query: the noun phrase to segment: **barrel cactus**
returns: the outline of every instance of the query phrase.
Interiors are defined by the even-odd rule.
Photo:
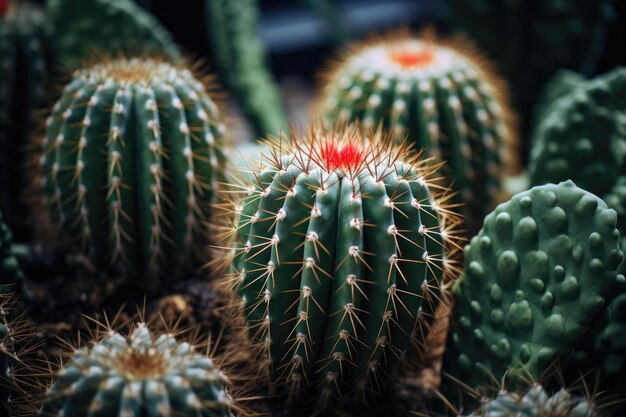
[[[235,204],[236,221],[231,275],[229,283],[242,298],[252,341],[263,360],[259,361],[260,371],[266,372],[274,387],[296,403],[307,400],[324,409],[338,397],[379,390],[406,357],[410,345],[417,339],[416,328],[425,320],[423,312],[430,311],[429,299],[439,295],[438,289],[454,275],[454,227],[458,220],[448,209],[440,188],[432,183],[433,167],[402,147],[396,147],[379,130],[366,139],[355,126],[330,133],[315,128],[304,134],[296,133],[271,143],[263,158],[264,165],[253,170],[249,181],[240,185],[248,194]]]
[[[447,373],[468,385],[491,387],[506,375],[528,375],[537,379],[561,356],[593,342],[594,333],[599,331],[615,286],[625,278],[616,272],[623,258],[619,243],[619,233],[616,228],[617,216],[601,199],[567,181],[557,185],[547,184],[516,195],[509,201],[498,206],[485,220],[483,228],[465,249],[465,268],[462,276],[453,287],[455,306],[444,364]]]
[[[76,416],[110,416],[117,415],[129,417],[185,416],[232,417],[233,402],[227,390],[228,379],[208,357],[195,351],[193,346],[185,342],[178,342],[172,334],[153,335],[143,323],[139,323],[127,336],[112,331],[100,340],[94,341],[91,346],[77,349],[60,371],[56,380],[47,393],[42,415],[71,417]]]
[[[176,276],[176,272],[202,261],[207,237],[203,222],[210,218],[210,208],[223,174],[223,159],[222,151],[224,127],[219,118],[218,109],[205,88],[188,69],[153,59],[120,59],[94,65],[76,72],[49,115],[40,161],[43,172],[41,182],[52,223],[88,255],[98,262],[106,259],[126,276],[143,277]]]
[[[472,417],[512,416],[521,417],[596,417],[600,415],[594,403],[583,397],[579,397],[564,389],[559,390],[556,394],[550,396],[540,384],[534,384],[528,391],[522,394],[503,390],[494,398],[486,398],[477,410],[467,416]]]
[[[1,211],[0,213],[0,294],[4,294],[13,291],[15,287],[22,279],[23,275],[12,248],[12,235],[11,231],[5,223]]]
[[[360,120],[366,128],[380,125],[393,132],[398,142],[407,138],[419,148],[428,147],[428,154],[448,163],[442,170],[446,179],[460,195],[465,205],[464,214],[471,230],[480,227],[480,221],[496,201],[505,174],[515,172],[517,165],[517,152],[511,122],[511,113],[506,103],[502,84],[491,72],[481,56],[465,40],[443,43],[426,38],[420,39],[401,33],[351,48],[327,76],[320,105],[324,119],[331,124]]]
[[[32,129],[35,111],[41,104],[51,63],[51,47],[49,39],[51,35],[51,28],[41,7],[32,3],[18,0],[9,2],[4,15],[0,15],[0,209],[4,213],[6,221],[23,237],[28,237],[26,217],[17,197],[23,190],[28,181],[24,177],[23,166],[26,160],[27,135]]]
[[[49,0],[48,5],[48,14],[55,29],[54,41],[60,63],[72,67],[91,58],[94,53],[133,56],[137,54],[151,54],[174,60],[181,59],[181,53],[167,30],[147,11],[131,0]]]

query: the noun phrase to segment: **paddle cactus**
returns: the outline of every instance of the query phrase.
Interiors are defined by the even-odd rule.
[[[94,53],[121,56],[130,56],[151,54],[178,61],[181,57],[181,53],[166,29],[148,12],[131,0],[49,0],[48,5],[48,13],[55,29],[55,45],[59,61],[65,65],[73,68],[86,60],[91,59]]]
[[[366,128],[379,125],[393,132],[398,141],[406,137],[419,148],[427,147],[429,154],[447,163],[443,170],[446,180],[458,191],[465,206],[465,216],[471,230],[478,228],[483,217],[496,201],[504,174],[517,170],[517,153],[511,122],[511,113],[507,107],[502,84],[489,70],[482,57],[467,42],[460,39],[455,42],[441,43],[427,38],[419,39],[407,34],[402,33],[350,48],[328,74],[321,103],[321,112],[330,124],[360,119]]]
[[[484,399],[481,407],[467,416],[470,417],[514,416],[519,417],[596,417],[600,415],[593,403],[582,397],[578,397],[563,388],[551,397],[540,384],[535,384],[524,394],[503,390],[498,393],[497,397]]]
[[[587,335],[596,331],[617,283],[625,279],[615,271],[624,258],[619,246],[619,233],[616,228],[617,215],[601,199],[567,181],[557,185],[547,184],[516,195],[509,201],[498,206],[485,220],[483,228],[465,249],[465,269],[461,278],[453,287],[455,306],[444,365],[445,372],[471,386],[492,386],[507,373],[529,375],[537,379],[559,357],[593,341]]]
[[[332,133],[313,128],[306,134],[292,133],[291,137],[271,142],[263,163],[242,186],[248,195],[235,204],[236,222],[232,266],[230,284],[242,298],[252,340],[266,360],[258,362],[262,372],[267,372],[275,388],[289,396],[288,401],[310,400],[323,409],[337,397],[380,390],[406,355],[426,311],[430,311],[429,299],[439,296],[438,290],[454,276],[454,228],[458,220],[449,210],[441,190],[431,182],[435,168],[402,146],[393,146],[389,138],[376,131],[367,140],[354,125]]]
[[[224,127],[219,118],[218,109],[203,85],[186,69],[153,59],[121,59],[95,65],[76,72],[49,116],[40,160],[43,172],[41,181],[52,221],[66,237],[70,238],[98,263],[107,260],[125,276],[142,277],[170,276],[173,280],[176,273],[202,261],[207,237],[202,223],[210,217],[210,207],[223,174],[223,158],[222,151]]]
[[[49,40],[52,30],[41,7],[25,1],[10,1],[4,15],[0,15],[0,210],[5,214],[5,219],[22,239],[29,236],[25,209],[18,199],[28,181],[25,177],[23,167],[27,158],[25,152],[28,136],[32,128],[35,110],[41,105],[51,61],[51,51]]]
[[[233,402],[227,391],[228,378],[215,367],[211,359],[195,351],[193,346],[185,342],[179,343],[171,334],[153,335],[143,323],[139,323],[127,336],[111,331],[105,337],[75,351],[59,373],[58,377],[48,392],[42,415],[73,417],[89,415],[96,416],[110,416],[117,415],[130,417],[191,416],[231,417]]]

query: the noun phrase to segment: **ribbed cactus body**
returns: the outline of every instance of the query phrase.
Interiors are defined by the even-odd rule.
[[[12,242],[12,234],[10,229],[4,222],[2,212],[0,212],[0,295],[14,290],[16,285],[22,280],[23,275],[11,246]]]
[[[208,220],[217,185],[223,174],[222,137],[224,128],[219,119],[218,110],[202,84],[188,71],[160,61],[133,59],[104,63],[76,72],[49,116],[41,161],[43,169],[42,182],[52,221],[68,237],[99,263],[108,260],[113,266],[134,276],[173,274],[183,266],[188,266],[202,260],[206,242],[203,222]]]
[[[94,53],[131,56],[149,54],[176,60],[181,59],[181,52],[166,29],[151,14],[131,0],[50,0],[48,4],[48,13],[55,29],[55,45],[59,61],[72,69],[83,61],[91,59]]]
[[[141,323],[127,336],[113,332],[91,346],[77,349],[61,370],[57,379],[48,392],[42,415],[62,415],[66,417],[83,416],[111,416],[116,415],[129,417],[186,416],[231,417],[232,400],[226,390],[228,381],[225,375],[215,367],[211,359],[194,351],[192,344],[177,342],[174,336],[168,334],[154,335]]]
[[[15,231],[27,236],[25,223],[24,208],[18,203],[18,197],[26,185],[24,164],[26,160],[25,150],[29,133],[33,130],[34,112],[41,104],[51,61],[50,41],[51,29],[41,7],[22,1],[12,1],[4,15],[0,16],[0,209],[5,214],[5,219],[12,227],[21,229]]]
[[[585,335],[594,333],[605,315],[608,302],[614,295],[615,285],[625,278],[616,271],[623,258],[619,245],[619,233],[616,228],[617,215],[601,199],[568,181],[557,185],[547,184],[516,195],[509,201],[498,206],[485,220],[483,228],[465,249],[465,270],[461,278],[454,286],[455,305],[444,366],[446,372],[469,386],[492,386],[507,373],[527,375],[538,378],[558,357],[594,340]]]
[[[249,195],[236,205],[238,216],[232,284],[243,298],[251,337],[269,360],[266,370],[279,391],[300,399],[316,399],[318,406],[326,405],[336,396],[357,392],[378,391],[405,357],[419,324],[423,322],[422,310],[453,268],[453,262],[448,253],[453,223],[437,189],[429,185],[430,169],[399,148],[390,147],[378,133],[368,143],[354,128],[333,135],[314,130],[306,136],[275,143],[265,154],[265,166],[253,171],[252,179],[245,186]]]
[[[509,113],[502,99],[500,88],[476,58],[459,47],[439,45],[430,41],[415,39],[408,36],[390,37],[386,40],[366,43],[345,56],[331,74],[325,87],[321,103],[323,116],[330,123],[360,120],[366,128],[380,126],[393,132],[399,142],[406,138],[418,148],[426,147],[428,154],[447,162],[443,170],[447,182],[460,192],[460,199],[466,204],[464,213],[469,221],[479,221],[495,202],[504,174],[515,170],[516,156],[510,125],[506,124]]]
[[[468,415],[468,417],[514,416],[519,417],[594,417],[599,415],[596,406],[583,397],[578,397],[563,388],[551,396],[547,393],[541,385],[535,384],[524,394],[504,390],[498,393],[497,398],[485,399],[479,409]]]

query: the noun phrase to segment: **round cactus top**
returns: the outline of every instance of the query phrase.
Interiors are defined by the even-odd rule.
[[[163,84],[178,85],[190,84],[196,89],[204,89],[201,82],[196,79],[191,70],[156,58],[119,58],[121,59],[106,60],[79,70],[74,73],[74,80],[90,83],[104,84],[102,88],[117,86],[126,86],[130,85],[151,86]]]

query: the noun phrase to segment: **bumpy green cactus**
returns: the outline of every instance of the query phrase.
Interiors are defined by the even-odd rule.
[[[576,72],[568,70],[560,70],[546,82],[533,109],[534,125],[536,127],[537,121],[541,119],[561,97],[565,96],[586,80],[584,76]]]
[[[463,43],[445,45],[430,41],[416,39],[406,34],[398,34],[383,40],[371,42],[350,50],[328,77],[321,104],[324,117],[330,123],[361,120],[366,128],[380,124],[394,133],[397,139],[402,140],[408,135],[408,140],[416,144],[418,148],[427,147],[429,154],[447,162],[443,172],[446,178],[460,194],[466,208],[464,213],[472,229],[480,226],[479,222],[493,206],[504,174],[515,170],[517,154],[508,118],[510,113],[503,100],[501,87],[477,57],[472,48],[463,47]]]
[[[231,417],[232,400],[227,391],[228,380],[224,374],[215,367],[211,359],[195,351],[191,344],[177,342],[173,335],[165,334],[154,336],[144,324],[138,324],[127,337],[113,331],[91,346],[76,350],[60,372],[57,379],[47,394],[47,400],[42,414],[69,417],[90,415],[95,416],[108,416],[117,415],[131,417],[184,416]]]
[[[485,220],[484,227],[465,249],[465,273],[454,286],[455,306],[444,367],[445,371],[470,386],[493,385],[508,372],[527,374],[537,378],[560,356],[583,344],[588,330],[598,327],[615,284],[625,278],[616,271],[624,256],[618,245],[619,233],[616,228],[617,215],[601,199],[568,181],[558,185],[548,184],[517,194],[508,202],[501,204]]]
[[[206,0],[207,28],[214,51],[216,63],[227,84],[234,92],[243,111],[250,120],[257,135],[262,136],[287,128],[287,123],[280,94],[267,65],[267,57],[257,34],[258,0]]]
[[[55,29],[55,45],[59,62],[67,66],[74,66],[84,60],[91,58],[94,53],[133,56],[137,54],[155,54],[173,60],[180,60],[181,54],[167,30],[150,14],[131,0],[49,0],[48,5],[48,13]]]
[[[19,264],[12,250],[12,235],[11,231],[3,221],[2,211],[0,214],[0,295],[14,290],[15,285],[21,281],[23,277]]]
[[[604,36],[612,10],[610,6],[611,0],[589,0],[573,1],[551,0],[533,1],[531,7],[527,2],[492,0],[454,0],[452,4],[453,19],[457,25],[475,39],[488,55],[495,59],[506,78],[511,81],[516,107],[520,109],[524,115],[528,115],[537,99],[537,93],[541,87],[557,69],[568,68],[589,74],[594,70],[595,62],[604,47]],[[548,60],[546,56],[548,50],[550,55]]]
[[[252,339],[268,361],[259,364],[282,393],[288,392],[291,400],[310,399],[323,408],[336,396],[377,391],[405,357],[422,317],[423,300],[431,297],[454,269],[451,251],[455,220],[439,197],[438,189],[429,182],[432,172],[428,166],[402,148],[394,148],[379,131],[367,141],[354,126],[342,131],[327,133],[315,129],[304,135],[295,134],[271,145],[264,158],[265,166],[253,171],[253,180],[243,186],[249,196],[236,204],[237,221],[231,284],[242,297]]]
[[[601,76],[581,84],[566,95],[558,99],[541,118],[534,133],[529,171],[533,185],[572,179],[580,186],[600,196],[604,196],[611,191],[619,177],[626,174],[626,115],[623,111],[626,107],[626,68],[621,67]]]
[[[20,205],[17,197],[23,190],[27,182],[24,178],[25,149],[27,145],[27,136],[32,129],[35,111],[41,103],[51,60],[49,40],[51,30],[41,7],[22,1],[11,1],[4,15],[0,16],[0,207],[9,223],[19,235],[28,236],[25,223],[24,208]]]
[[[495,398],[483,400],[481,407],[467,416],[470,417],[484,417],[505,416],[528,417],[598,417],[599,413],[593,403],[582,397],[578,397],[563,388],[551,397],[540,384],[535,384],[523,395],[515,392],[501,391]]]
[[[222,138],[224,128],[219,119],[218,108],[208,95],[203,85],[186,69],[150,59],[122,59],[99,64],[76,72],[49,116],[41,161],[43,169],[42,183],[53,223],[97,262],[107,259],[116,267],[136,277],[173,274],[185,264],[197,263],[206,251],[206,234],[202,223],[210,217],[210,207],[223,172]]]

